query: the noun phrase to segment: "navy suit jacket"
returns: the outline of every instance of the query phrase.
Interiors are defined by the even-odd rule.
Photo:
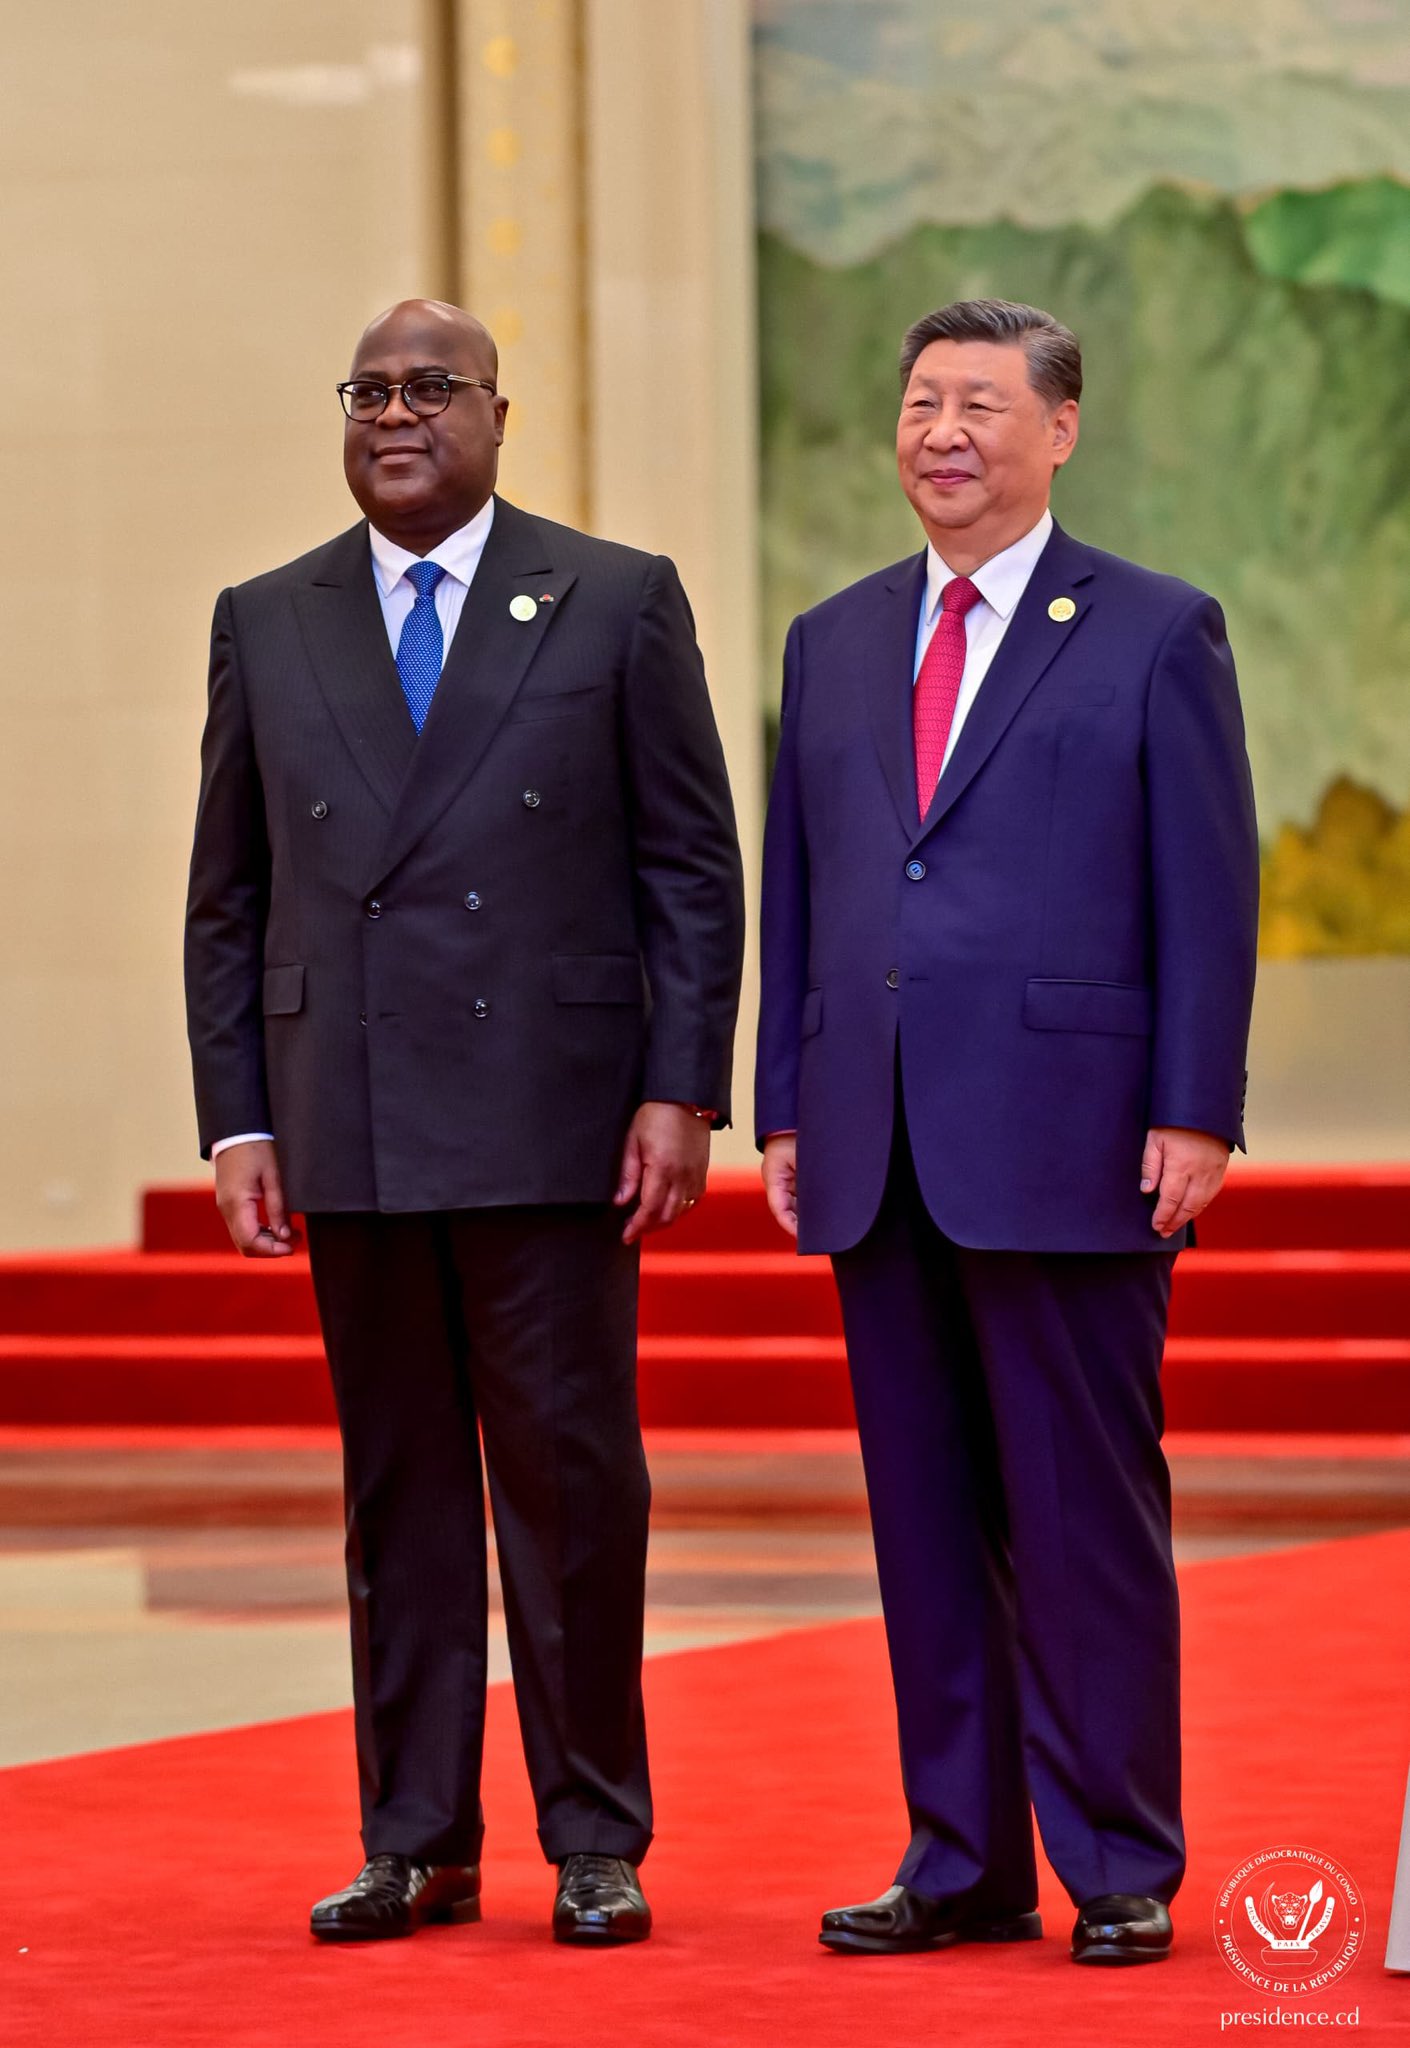
[[[864,579],[795,620],[787,640],[781,732],[765,840],[756,1131],[797,1130],[799,1250],[839,1252],[859,1242],[878,1213],[891,1153],[898,1069],[919,1184],[934,1222],[955,1241],[974,1248],[1088,1252],[1152,1251],[1152,1198],[1139,1192],[1142,1145],[1149,1125],[1195,1127],[1239,1146],[1256,947],[1258,860],[1252,793],[1234,668],[1219,606],[1200,590],[1083,545],[1055,527],[973,705],[924,821],[917,816],[911,710],[915,638],[925,576],[924,553]],[[1055,599],[1071,600],[1070,618],[1050,615]]]

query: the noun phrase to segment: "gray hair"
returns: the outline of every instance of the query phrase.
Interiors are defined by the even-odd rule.
[[[1030,386],[1051,408],[1069,399],[1080,399],[1083,383],[1081,348],[1074,334],[1047,312],[1030,305],[999,299],[957,301],[928,314],[907,329],[900,351],[900,382],[903,396],[918,356],[934,341],[973,341],[1022,345],[1026,354]]]

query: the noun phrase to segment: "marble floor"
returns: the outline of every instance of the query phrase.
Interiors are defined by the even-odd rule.
[[[65,1433],[0,1435],[0,1766],[342,1706],[349,1697],[337,1442],[328,1431],[284,1432],[177,1438]],[[649,1441],[655,1495],[646,1638],[651,1656],[879,1611],[859,1462],[853,1441],[841,1433],[661,1433]],[[1169,1443],[1176,1495],[1177,1554],[1187,1562],[1410,1524],[1410,1439],[1185,1439]],[[491,1628],[491,1676],[509,1675],[497,1585]]]

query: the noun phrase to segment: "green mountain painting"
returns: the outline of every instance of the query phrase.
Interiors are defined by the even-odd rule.
[[[1225,607],[1241,677],[1265,844],[1263,949],[1274,956],[1410,952],[1410,13],[1398,0],[1268,0],[1255,42],[1198,0],[1110,13],[1057,0],[1002,0],[980,30],[946,0],[757,0],[765,672],[775,676],[786,624],[797,611],[921,541],[894,477],[895,349],[910,319],[949,298],[994,294],[1042,303],[1077,329],[1088,366],[1081,449],[1059,481],[1055,510],[1073,533],[1212,590]],[[1266,33],[1281,10],[1287,35]]]

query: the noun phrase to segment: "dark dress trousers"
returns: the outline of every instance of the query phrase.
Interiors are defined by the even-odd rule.
[[[924,821],[917,816],[910,697],[924,555],[870,577],[795,621],[788,640],[780,745],[765,841],[757,1132],[797,1130],[799,1249],[834,1255],[873,1517],[913,1834],[900,1879],[925,1895],[1020,1911],[1033,1904],[1030,1794],[1049,1857],[1076,1900],[1119,1891],[1170,1898],[1184,1873],[1179,1797],[1178,1635],[1159,1377],[1174,1249],[1151,1233],[1153,1199],[1138,1190],[1147,1127],[1190,1126],[1239,1145],[1256,938],[1257,841],[1236,681],[1218,605],[1196,590],[1080,544],[1055,527],[982,684]]]
[[[303,1212],[344,1442],[358,1744],[365,1848],[439,1861],[474,1860],[481,1838],[478,1781],[485,1683],[486,1567],[479,1433],[483,1435],[519,1708],[545,1852],[555,1860],[582,1848],[640,1858],[652,1832],[639,1681],[648,1490],[634,1395],[637,1253],[620,1245],[623,1214],[611,1207],[628,1123],[642,1100],[679,1100],[729,1118],[728,1074],[742,951],[741,881],[728,784],[688,607],[672,563],[533,518],[500,500],[420,737],[407,713],[377,596],[365,524],[218,600],[187,924],[186,979],[201,1147],[248,1130],[275,1133],[286,1197]]]

